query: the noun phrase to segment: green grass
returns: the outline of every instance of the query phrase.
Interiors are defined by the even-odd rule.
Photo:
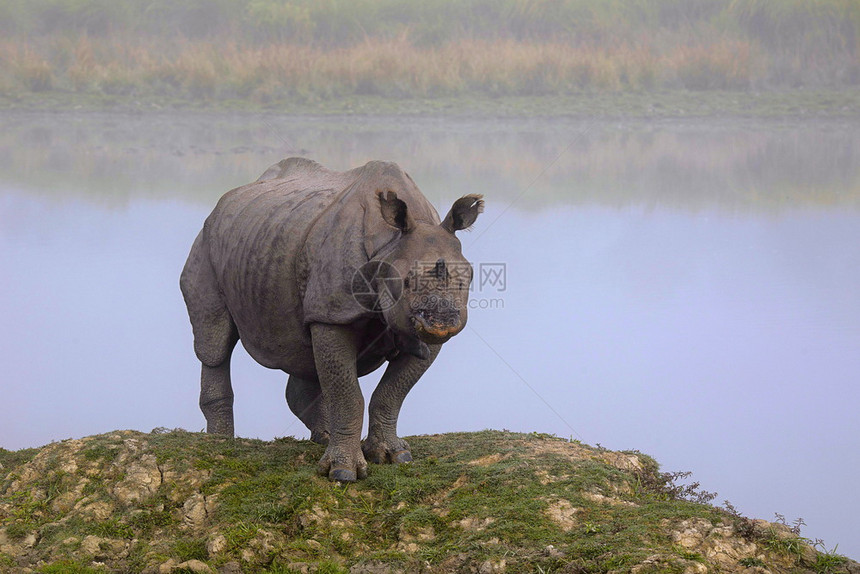
[[[179,559],[180,563],[190,560],[196,560],[205,561],[209,557],[205,540],[194,538],[181,538],[172,544],[172,554]]]
[[[760,559],[752,557],[748,557],[746,558],[742,558],[739,562],[740,565],[750,568],[751,567],[759,567],[766,568],[766,563]]]
[[[92,437],[74,453],[65,442],[46,447],[45,466],[61,465],[74,457],[79,471],[37,478],[22,491],[0,495],[6,514],[0,516],[0,526],[16,541],[36,532],[40,540],[33,550],[35,559],[45,560],[44,572],[92,572],[94,567],[80,557],[83,538],[97,535],[107,555],[112,544],[127,548],[124,559],[104,558],[112,569],[138,571],[171,558],[177,561],[200,560],[215,568],[236,559],[253,571],[289,572],[290,564],[313,564],[319,572],[346,572],[354,565],[381,562],[410,570],[427,563],[440,570],[461,571],[504,561],[507,573],[552,572],[566,568],[581,572],[625,571],[645,563],[642,571],[681,572],[689,562],[708,563],[701,553],[675,545],[667,529],[689,518],[701,518],[713,525],[730,524],[744,518],[696,501],[697,493],[674,485],[677,474],[661,473],[655,460],[635,452],[642,466],[634,473],[612,465],[615,453],[543,435],[490,431],[409,438],[416,461],[408,465],[371,465],[368,479],[349,485],[334,484],[316,474],[315,466],[324,449],[307,441],[227,439],[181,431],[146,434],[125,432]],[[154,454],[165,480],[154,494],[134,503],[118,504],[112,487],[127,476],[115,466],[116,456],[137,457]],[[751,531],[747,535],[778,558],[791,560],[801,572],[838,572],[845,560],[834,553],[818,554],[814,564],[807,564],[803,538]],[[78,509],[59,511],[41,497],[55,484],[65,492],[81,492],[79,509],[91,503],[110,503],[108,518],[96,520]],[[184,525],[185,502],[196,491],[216,502],[202,531]],[[85,478],[101,485],[85,496],[77,482]],[[657,553],[664,557],[650,565],[644,561]],[[566,512],[571,520],[559,523],[557,515]],[[137,440],[133,454],[123,442]]]
[[[842,571],[848,561],[846,557],[836,554],[834,549],[833,551],[820,553],[816,556],[815,562],[811,565],[813,570],[818,574],[831,574]]]
[[[84,459],[88,461],[96,461],[103,460],[108,461],[113,459],[116,454],[116,449],[102,444],[98,444],[84,450],[83,453]]]
[[[61,560],[52,564],[43,566],[36,571],[42,574],[103,574],[107,569],[100,567],[93,567],[76,560]]]
[[[131,525],[125,522],[123,518],[118,517],[114,517],[106,521],[100,521],[87,528],[88,533],[105,538],[121,538],[132,539],[138,531]]]
[[[10,469],[30,461],[38,454],[39,450],[35,448],[23,449],[16,451],[9,451],[0,447],[0,468],[5,469]]]

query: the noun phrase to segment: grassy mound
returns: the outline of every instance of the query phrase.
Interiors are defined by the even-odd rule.
[[[150,435],[126,430],[15,452],[0,450],[0,572],[345,572],[356,573],[411,572],[804,572],[860,572],[860,565],[836,554],[820,553],[788,526],[753,520],[706,504],[709,494],[675,484],[678,474],[661,473],[655,460],[638,452],[614,452],[544,435],[491,431],[410,437],[415,464],[371,466],[368,479],[353,485],[333,484],[315,474],[315,466],[324,449],[317,444],[288,438],[271,441],[220,438],[196,433],[157,430]]]

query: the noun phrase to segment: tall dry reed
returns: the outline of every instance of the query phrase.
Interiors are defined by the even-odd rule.
[[[586,91],[642,90],[679,87],[691,89],[743,89],[751,86],[761,60],[752,44],[737,40],[708,40],[667,51],[644,41],[607,46],[575,45],[558,42],[534,43],[509,40],[458,40],[436,47],[416,47],[405,34],[390,39],[370,38],[352,46],[324,48],[292,43],[244,44],[236,41],[136,39],[82,37],[75,40],[50,38],[1,42],[0,75],[12,91],[65,90],[81,93],[128,94],[218,99],[249,98],[265,101],[294,97],[310,99],[363,95],[419,98],[472,94],[495,96],[561,95]]]

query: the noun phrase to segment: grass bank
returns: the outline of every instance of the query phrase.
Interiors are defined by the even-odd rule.
[[[416,462],[408,465],[372,465],[368,478],[353,485],[336,485],[314,474],[322,446],[286,438],[267,442],[161,430],[150,434],[122,431],[16,452],[0,451],[0,571],[31,567],[43,573],[150,572],[269,572],[277,573],[518,572],[596,573],[605,572],[745,572],[766,570],[774,574],[856,572],[860,565],[803,539],[798,526],[743,518],[729,504],[722,510],[706,503],[713,497],[694,484],[678,485],[685,473],[662,473],[653,459],[638,452],[614,452],[544,435],[489,431],[410,438]]]

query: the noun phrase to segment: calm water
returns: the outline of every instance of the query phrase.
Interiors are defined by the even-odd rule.
[[[404,435],[490,428],[547,432],[614,449],[637,449],[657,457],[667,470],[693,470],[694,478],[748,515],[772,519],[775,512],[806,519],[805,535],[860,558],[860,415],[860,123],[742,124],[412,120],[202,116],[22,115],[0,115],[0,300],[3,398],[0,402],[0,447],[14,449],[121,428],[204,427],[197,405],[199,366],[192,351],[191,330],[178,288],[178,276],[191,243],[217,198],[226,190],[256,178],[269,164],[289,155],[304,155],[341,170],[378,158],[400,162],[440,211],[465,192],[484,193],[488,209],[462,243],[479,274],[469,323],[406,400],[400,423]],[[286,375],[257,366],[240,350],[234,361],[237,433],[250,437],[308,436],[282,400]],[[373,374],[362,382],[367,396],[375,381]]]

